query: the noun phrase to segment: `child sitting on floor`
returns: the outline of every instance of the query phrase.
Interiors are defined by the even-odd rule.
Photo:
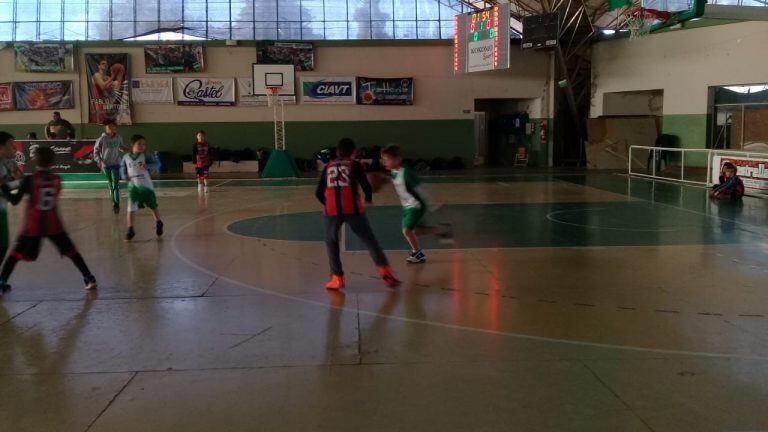
[[[738,176],[736,167],[730,161],[723,164],[721,175],[719,178],[719,184],[713,186],[713,190],[710,194],[710,198],[720,198],[741,199],[744,194],[744,185],[742,181]]]

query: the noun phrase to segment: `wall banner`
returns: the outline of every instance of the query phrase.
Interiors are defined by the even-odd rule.
[[[131,80],[131,96],[135,104],[173,104],[173,83],[171,78],[140,78]]]
[[[13,84],[15,104],[16,110],[41,110],[70,109],[74,108],[73,85],[73,81],[45,81],[41,82],[16,82]]]
[[[54,151],[55,158],[53,166],[51,170],[55,173],[97,173],[100,171],[93,159],[93,151],[95,144],[95,140],[18,140],[13,143],[16,150],[15,161],[24,172],[29,174],[34,172],[36,168],[33,160],[36,149],[42,146],[49,147]]]
[[[716,155],[713,157],[712,168],[712,181],[716,183],[721,173],[723,164],[729,162],[735,165],[737,169],[737,174],[742,180],[746,189],[751,192],[755,192],[764,194],[768,194],[768,157],[762,158],[749,158],[737,156]]]
[[[181,72],[185,73],[200,72],[204,71],[204,67],[203,46],[199,44],[185,44],[183,45],[149,45],[144,47],[145,66],[145,70],[147,74]]]
[[[356,104],[356,99],[355,91],[356,89],[356,82],[354,77],[303,77],[301,80],[301,85],[302,103],[307,104]]]
[[[15,70],[21,72],[44,72],[51,73],[73,71],[73,44],[46,44],[24,43],[14,43],[15,55]]]
[[[13,88],[12,83],[0,83],[0,111],[7,111],[13,109]]]
[[[357,103],[364,105],[413,105],[413,78],[377,78],[357,77]]]
[[[131,116],[129,84],[130,80],[129,75],[128,54],[85,54],[87,70],[89,102],[89,123],[97,124],[109,119],[115,120],[119,124],[131,124]]]
[[[235,82],[234,78],[176,78],[177,100],[177,105],[188,106],[235,106]]]

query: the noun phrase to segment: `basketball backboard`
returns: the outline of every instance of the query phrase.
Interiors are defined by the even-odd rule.
[[[266,96],[268,93],[267,87],[279,87],[281,96],[296,96],[295,83],[295,65],[280,65],[258,64],[252,64],[253,75],[253,95],[258,96]]]

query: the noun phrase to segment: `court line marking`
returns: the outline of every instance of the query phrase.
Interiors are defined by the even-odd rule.
[[[545,217],[552,222],[567,225],[591,229],[623,231],[640,232],[673,232],[678,230],[675,228],[647,229],[642,229],[609,227],[589,225],[575,223],[562,221],[551,216],[558,214],[581,212],[603,211],[606,208],[594,208],[590,209],[579,209],[559,210],[548,213]]]
[[[385,314],[346,307],[335,307],[323,302],[270,290],[233,279],[201,266],[182,255],[177,245],[179,234],[189,227],[206,219],[229,212],[245,210],[253,205],[200,217],[192,220],[178,227],[171,238],[171,248],[175,256],[191,267],[205,274],[238,286],[267,295],[327,309],[334,309],[352,313],[410,323],[426,325],[449,329],[511,337],[529,340],[558,343],[569,345],[582,346],[640,352],[647,352],[689,356],[717,358],[729,358],[745,360],[768,360],[768,356],[755,356],[735,354],[702,352],[698,351],[673,350],[657,348],[647,348],[562,339],[508,332],[444,323]]]

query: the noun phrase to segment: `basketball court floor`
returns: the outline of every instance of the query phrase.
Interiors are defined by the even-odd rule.
[[[0,431],[747,431],[768,430],[768,228],[768,201],[746,197],[741,205],[709,202],[702,188],[636,179],[609,172],[427,178],[430,191],[442,205],[433,218],[454,224],[456,244],[427,243],[429,263],[407,266],[396,195],[389,188],[376,195],[368,214],[403,284],[393,291],[382,285],[366,252],[351,234],[344,237],[347,290],[329,293],[322,287],[328,276],[319,206],[313,196],[314,181],[216,180],[209,196],[199,196],[192,182],[159,182],[159,198],[167,235],[158,242],[149,212],[138,217],[136,241],[124,243],[124,214],[113,216],[104,190],[80,183],[65,191],[62,212],[69,230],[101,284],[97,294],[86,295],[77,271],[47,244],[38,263],[21,263],[11,282],[14,288],[0,300]]]

